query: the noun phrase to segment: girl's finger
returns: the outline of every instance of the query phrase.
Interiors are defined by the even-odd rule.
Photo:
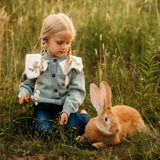
[[[29,96],[25,97],[25,101],[28,102],[29,101],[29,97],[27,97]]]
[[[59,123],[62,125],[63,125],[63,119],[61,118]]]
[[[65,116],[64,124],[67,124],[68,120]]]
[[[61,115],[60,123],[61,125],[66,124],[67,124],[67,120],[68,121],[66,117],[62,116]]]
[[[21,104],[23,104],[23,101],[21,97],[19,100],[20,105]]]

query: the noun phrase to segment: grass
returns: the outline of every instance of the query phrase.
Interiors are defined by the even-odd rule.
[[[116,0],[112,1],[108,0],[103,0],[99,1],[93,0],[88,0],[84,1],[80,0],[75,1],[71,0],[45,0],[4,0],[0,2],[0,85],[0,142],[0,159],[4,160],[7,159],[64,159],[88,159],[109,159],[107,160],[118,159],[125,160],[142,159],[146,160],[151,159],[160,159],[160,136],[159,132],[160,126],[160,99],[160,29],[160,4],[159,0],[136,0],[132,1],[126,0]],[[36,53],[40,52],[40,45],[38,40],[42,23],[45,17],[52,13],[57,13],[62,12],[70,16],[74,23],[77,33],[75,40],[73,41],[72,50],[73,54],[83,57],[84,70],[86,79],[86,86],[87,94],[84,102],[80,109],[85,108],[88,112],[90,117],[96,116],[96,112],[91,104],[89,94],[89,84],[93,82],[98,85],[100,81],[104,80],[108,82],[112,89],[112,104],[126,104],[134,107],[140,112],[145,122],[151,129],[151,135],[140,134],[134,137],[128,139],[115,146],[107,146],[101,149],[95,149],[88,143],[79,143],[72,134],[65,132],[60,125],[57,129],[59,131],[52,137],[48,137],[47,141],[34,136],[32,130],[32,118],[33,108],[30,107],[32,103],[21,106],[18,102],[18,87],[20,83],[21,75],[24,69],[25,53]]]

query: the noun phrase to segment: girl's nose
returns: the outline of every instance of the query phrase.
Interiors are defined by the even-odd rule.
[[[65,49],[67,45],[65,43],[62,45],[62,49]]]

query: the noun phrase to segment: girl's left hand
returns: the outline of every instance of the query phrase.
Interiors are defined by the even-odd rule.
[[[61,114],[61,118],[59,123],[62,125],[65,124],[67,124],[68,120],[68,114],[64,112]]]

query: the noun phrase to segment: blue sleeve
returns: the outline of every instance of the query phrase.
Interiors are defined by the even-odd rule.
[[[36,79],[27,79],[23,81],[19,86],[19,92],[18,97],[20,98],[22,94],[26,94],[25,93],[29,95],[30,97],[33,93]]]
[[[73,70],[72,76],[68,89],[68,94],[64,103],[62,112],[64,112],[68,114],[68,116],[72,113],[74,113],[78,111],[79,107],[82,103],[84,100],[86,94],[85,87],[85,80],[83,71],[82,70],[79,74],[77,71]]]

